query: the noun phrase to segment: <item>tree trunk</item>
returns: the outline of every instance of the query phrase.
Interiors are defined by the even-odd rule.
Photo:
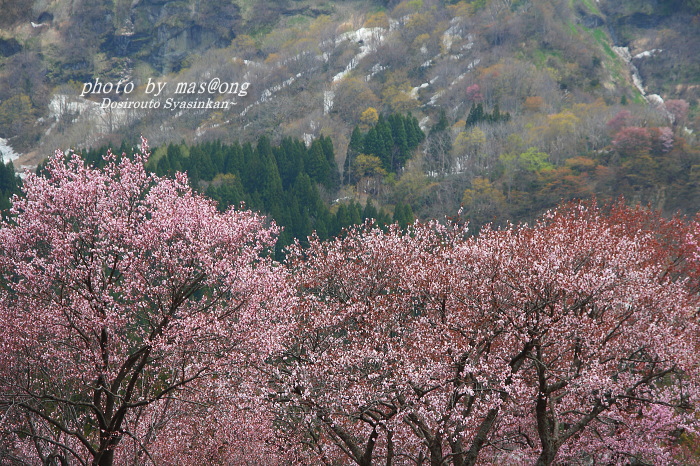
[[[543,448],[543,450],[538,458],[537,463],[536,461],[536,466],[548,466],[553,463],[558,451],[551,443],[547,448]]]
[[[92,466],[112,466],[114,461],[114,449],[110,448],[102,451],[92,462]]]

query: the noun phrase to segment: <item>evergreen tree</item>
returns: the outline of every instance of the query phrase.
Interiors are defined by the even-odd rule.
[[[205,151],[210,154],[211,162],[214,169],[214,173],[216,174],[225,172],[224,157],[224,153],[221,142],[217,140],[206,144]]]
[[[338,188],[340,183],[340,176],[334,152],[333,144],[331,138],[327,136],[321,136],[319,140],[328,164],[330,172],[329,177],[329,188],[334,190]]]
[[[166,155],[168,159],[168,164],[172,173],[180,171],[186,170],[185,165],[183,148],[179,144],[168,144]]]
[[[243,155],[241,146],[238,142],[234,142],[232,145],[223,147],[224,154],[223,173],[240,174],[243,166]]]
[[[334,218],[332,225],[331,232],[331,236],[339,236],[343,229],[349,226],[348,214],[346,204],[340,204]]]
[[[190,161],[192,167],[197,167],[200,179],[209,181],[212,180],[216,173],[216,168],[212,162],[210,153],[202,149],[202,146],[196,145],[190,149]]]
[[[412,209],[410,204],[404,204],[400,202],[396,204],[394,212],[394,223],[397,223],[401,228],[405,229],[408,225],[413,223],[415,219]]]
[[[282,183],[284,189],[288,189],[292,186],[299,174],[303,169],[303,152],[299,153],[298,146],[292,138],[287,137],[282,139],[280,146],[275,148],[273,152],[277,161],[278,169]]]
[[[245,199],[243,186],[240,181],[239,177],[229,174],[224,175],[219,175],[215,178],[214,182],[210,184],[206,191],[206,195],[217,201],[217,206],[222,212],[233,206],[239,206]]]
[[[376,156],[382,159],[381,155],[384,148],[383,141],[381,141],[380,136],[376,129],[376,127],[372,127],[367,133],[364,138],[364,148],[363,153]]]
[[[438,121],[431,129],[429,134],[432,135],[447,130],[449,126],[449,122],[447,118],[445,110],[441,109]],[[479,104],[479,108],[481,108],[481,104]]]
[[[243,158],[242,173],[241,171],[243,185],[248,193],[252,193],[259,190],[259,183],[262,169],[259,158],[253,148],[251,143],[247,142],[242,147]]]
[[[396,223],[403,228],[404,226],[404,214],[403,205],[400,201],[395,205],[394,209],[393,218],[394,223]]]
[[[349,204],[348,209],[348,220],[347,218],[348,224],[345,226],[357,225],[363,223],[362,212],[362,206],[356,201]]]
[[[293,198],[297,199],[301,207],[305,209],[309,212],[317,212],[319,209],[319,204],[322,204],[318,191],[308,175],[305,173],[300,173],[292,188],[291,193]]]
[[[490,116],[490,121],[494,122],[498,122],[502,120],[503,116],[501,115],[500,110],[498,103],[496,103]]]
[[[397,151],[396,167],[398,168],[402,167],[410,156],[409,143],[403,117],[400,114],[390,115],[388,119],[391,125],[393,138]]]
[[[368,198],[362,213],[362,216],[364,220],[368,220],[372,219],[377,220],[378,218],[378,211],[369,198]]]
[[[310,177],[317,182],[331,188],[331,180],[330,167],[327,159],[323,151],[323,148],[319,140],[314,140],[307,152],[307,157],[305,161],[305,167]]]
[[[156,167],[156,174],[159,176],[173,175],[167,154],[164,154],[158,161]]]
[[[333,222],[333,217],[329,209],[324,205],[322,209],[319,210],[318,215],[316,219],[314,224],[314,228],[319,238],[322,240],[328,239],[331,235],[332,226]]]
[[[283,191],[281,179],[277,167],[277,163],[272,151],[269,139],[265,136],[261,136],[258,141],[257,148],[257,156],[259,160],[260,168],[260,173],[259,188],[264,207],[267,210],[272,214],[274,209],[282,210],[283,200]]]
[[[6,212],[11,206],[10,200],[13,194],[19,194],[21,180],[16,174],[12,160],[4,164],[0,158],[0,217],[4,217]]]
[[[466,126],[471,126],[477,124],[485,119],[484,115],[484,111],[482,103],[472,104],[469,114],[466,120]]]
[[[343,171],[343,180],[344,184],[348,184],[356,182],[353,176],[351,168],[354,160],[364,149],[364,138],[360,129],[359,126],[355,126],[352,132],[345,159]]]

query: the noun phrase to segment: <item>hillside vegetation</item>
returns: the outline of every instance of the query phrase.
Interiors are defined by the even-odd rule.
[[[317,183],[327,205],[335,198],[364,205],[369,198],[388,211],[406,203],[421,218],[455,214],[461,205],[472,224],[530,219],[558,202],[575,197],[625,198],[669,211],[695,212],[700,198],[700,154],[697,141],[700,58],[693,52],[700,43],[700,6],[694,1],[651,2],[570,0],[382,1],[311,1],[260,2],[240,0],[222,3],[185,1],[85,2],[36,2],[12,9],[3,19],[0,67],[0,134],[25,154],[17,164],[34,164],[56,147],[114,145],[146,135],[151,142],[164,147],[169,143],[202,148],[258,141],[263,135],[274,146],[291,137],[311,148],[314,138],[331,145],[339,184]],[[207,83],[213,80],[251,84],[229,109],[99,109],[103,95],[85,95],[85,82],[134,82],[134,93],[108,96],[118,102],[148,99],[148,82],[163,82],[171,93],[177,83]],[[390,115],[410,115],[426,136],[403,147],[386,134]]]

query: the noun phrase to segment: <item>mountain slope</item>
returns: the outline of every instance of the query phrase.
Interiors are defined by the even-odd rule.
[[[323,134],[334,140],[337,167],[352,170],[351,134],[357,125],[366,133],[372,123],[362,118],[370,108],[380,113],[412,113],[429,136],[407,164],[384,180],[372,195],[385,205],[407,200],[423,215],[453,214],[462,202],[480,219],[526,218],[561,199],[577,196],[624,194],[666,209],[692,208],[697,145],[698,58],[691,52],[698,43],[697,6],[688,2],[623,2],[579,0],[485,0],[454,2],[419,0],[399,2],[341,1],[227,2],[220,9],[208,1],[150,1],[132,2],[85,2],[70,9],[66,2],[34,3],[31,12],[19,13],[4,40],[17,39],[23,50],[3,59],[0,132],[25,154],[19,163],[34,164],[54,147],[93,146],[147,135],[152,143],[254,140],[265,133],[275,142],[288,135],[308,141]],[[640,162],[620,148],[619,130],[642,127],[643,150],[634,156],[652,157],[640,176]],[[87,93],[85,86],[121,82],[135,85],[132,93]],[[157,102],[161,108],[100,108],[106,96],[115,107],[130,102]],[[166,107],[168,97],[174,103],[201,102],[205,109]],[[227,92],[197,92],[201,84],[206,91],[212,83],[227,83]],[[369,195],[357,183],[344,186],[351,196]],[[47,21],[37,28],[23,22],[32,14]],[[630,113],[619,126],[607,124],[622,111]],[[660,135],[673,133],[667,149],[660,149]],[[174,92],[180,84],[194,85],[192,94]],[[155,96],[156,83],[163,85],[163,94]]]

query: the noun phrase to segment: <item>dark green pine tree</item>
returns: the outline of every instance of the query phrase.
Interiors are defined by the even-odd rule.
[[[449,126],[449,122],[447,118],[445,110],[441,109],[438,121],[431,129],[429,135],[432,135],[446,130]]]
[[[245,202],[247,207],[251,210],[262,212],[266,212],[262,198],[260,192],[256,191],[254,192],[246,192],[246,198],[247,198]]]
[[[134,151],[134,149],[132,145],[128,143],[125,139],[122,139],[121,143],[119,147],[115,152],[120,155],[125,153],[128,155],[133,155]],[[102,154],[106,153],[106,149],[105,151],[100,151],[100,154]],[[102,159],[102,156],[100,155],[100,159]]]
[[[236,140],[232,145],[224,147],[224,173],[236,174],[240,175],[242,171],[243,163],[243,153],[240,145]]]
[[[349,220],[347,208],[345,204],[340,204],[336,213],[333,220],[332,225],[330,232],[331,236],[339,236],[344,228],[349,227]]]
[[[405,204],[404,209],[404,220],[406,223],[406,225],[413,224],[415,220],[415,216],[411,206],[410,204]]]
[[[308,212],[302,207],[300,207],[296,199],[292,199],[289,208],[291,219],[291,232],[294,237],[300,240],[304,246],[308,245],[307,237],[311,235],[312,231],[312,224]]]
[[[243,161],[241,176],[244,187],[247,193],[251,193],[259,191],[260,187],[260,180],[262,169],[260,160],[250,142],[246,142],[242,147]]]
[[[485,119],[484,111],[482,103],[472,104],[470,111],[466,120],[466,126],[471,126],[477,124]]]
[[[397,153],[395,170],[404,166],[410,155],[408,139],[403,117],[399,114],[397,114],[388,116],[388,120],[391,126],[393,138]]]
[[[383,164],[383,168],[388,171],[396,171],[395,162],[394,140],[393,139],[391,126],[384,117],[380,114],[376,127],[378,134],[383,145],[383,150],[380,158]]]
[[[195,190],[199,190],[201,181],[200,172],[197,164],[192,164],[186,169],[187,174],[191,187]]]
[[[277,261],[283,261],[286,256],[286,248],[293,243],[293,237],[291,233],[288,229],[283,229],[280,234],[275,244],[274,259]]]
[[[317,189],[309,177],[306,173],[300,173],[291,190],[291,196],[298,200],[300,207],[301,207],[311,213],[316,213],[319,209],[319,204],[323,204]]]
[[[273,152],[277,161],[278,168],[284,189],[290,189],[300,173],[304,171],[304,158],[306,149],[302,141],[288,137],[282,139],[279,147],[275,148]]]
[[[214,169],[214,173],[216,174],[225,172],[224,159],[224,153],[222,145],[220,141],[216,139],[216,141],[209,142],[204,145],[204,150],[209,153],[212,165]]]
[[[328,164],[330,172],[329,184],[328,188],[334,191],[338,189],[340,184],[340,176],[335,156],[333,144],[331,138],[328,136],[321,136],[319,140]]]
[[[396,204],[394,212],[394,222],[398,224],[404,230],[408,225],[413,223],[414,219],[414,215],[410,204],[404,204],[400,202]]]
[[[20,180],[15,171],[12,161],[9,161],[3,164],[0,160],[0,191],[4,193],[19,193]]]
[[[382,135],[375,126],[369,130],[364,139],[364,154],[373,155],[380,159],[384,168],[387,169],[389,162],[389,155],[386,150],[386,147],[382,138]]]
[[[314,226],[320,239],[324,240],[330,238],[333,225],[333,216],[328,208],[324,204],[324,208],[320,210],[317,220]]]
[[[323,147],[318,139],[315,139],[312,143],[307,152],[307,156],[304,165],[306,171],[313,180],[325,186],[329,187],[331,184],[331,180],[330,167],[327,159],[323,151]]]
[[[404,220],[403,215],[403,205],[400,201],[395,205],[394,209],[393,218],[393,222],[398,224],[398,225],[403,227]]]
[[[173,175],[167,154],[164,154],[158,161],[156,165],[156,174],[161,177]]]
[[[358,225],[363,222],[362,215],[362,206],[356,201],[349,204],[348,209],[348,220],[347,218],[348,224],[345,226]]]
[[[349,184],[354,183],[357,181],[353,176],[351,167],[353,162],[358,155],[363,152],[364,146],[364,138],[361,131],[357,125],[352,132],[345,159],[343,171],[343,184]]]
[[[3,218],[7,215],[7,211],[11,206],[11,197],[15,194],[19,194],[20,190],[21,179],[17,175],[11,160],[4,164],[0,158],[0,213]]]
[[[390,214],[385,211],[384,209],[380,209],[377,216],[377,225],[382,226],[387,226],[392,223],[391,219]]]
[[[260,187],[259,187],[264,208],[273,215],[276,210],[283,211],[283,191],[282,184],[278,169],[276,160],[272,152],[272,148],[269,139],[265,136],[261,136],[258,141],[256,153],[260,163]]]
[[[215,167],[212,162],[210,154],[207,151],[203,150],[203,146],[195,145],[190,148],[190,165],[193,170],[196,166],[200,179],[208,181],[212,180],[216,173]]]
[[[501,121],[503,117],[502,117],[498,103],[497,102],[494,106],[493,110],[489,117],[489,121],[496,123]]]
[[[368,197],[362,213],[363,220],[378,220],[379,213],[374,205]]]
[[[206,195],[217,201],[217,206],[219,210],[224,211],[232,206],[237,207],[245,200],[244,189],[238,176],[235,176],[231,178],[226,178],[220,182],[210,184],[206,191]]]
[[[407,136],[410,150],[415,149],[425,138],[425,134],[420,127],[419,123],[416,117],[412,116],[407,116],[404,123],[405,127],[407,131]]]
[[[171,170],[170,174],[174,174],[176,172],[186,171],[186,164],[184,150],[182,145],[172,143],[167,146],[167,150],[166,154],[168,159],[168,164]]]

